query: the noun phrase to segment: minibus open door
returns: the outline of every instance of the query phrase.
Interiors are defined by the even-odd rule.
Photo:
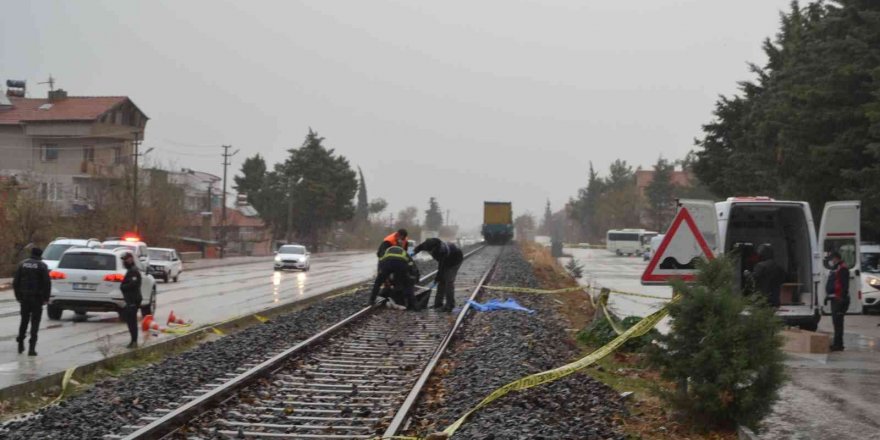
[[[821,275],[817,298],[824,314],[831,314],[830,304],[825,304],[826,286],[830,270],[825,263],[831,252],[838,251],[850,270],[849,289],[850,305],[847,313],[862,313],[861,296],[860,255],[860,201],[838,201],[825,203],[819,233],[820,260],[819,265]]]

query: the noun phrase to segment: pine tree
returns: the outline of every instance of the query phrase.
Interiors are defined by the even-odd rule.
[[[323,144],[324,139],[310,128],[302,147],[288,150],[289,156],[284,163],[276,165],[277,185],[284,190],[285,200],[288,207],[286,220],[299,237],[303,238],[316,249],[323,236],[335,222],[353,218],[355,208],[352,202],[358,187],[357,175],[351,168],[347,159],[340,155],[336,155],[333,149],[327,149]],[[280,201],[273,201],[276,205]]]
[[[426,230],[433,231],[439,231],[441,226],[443,225],[443,216],[439,204],[433,196],[429,200],[429,209],[425,211],[425,219],[424,226]]]
[[[665,335],[657,335],[658,344],[652,346],[649,358],[652,364],[659,368],[664,379],[680,384],[681,389],[663,395],[673,406],[682,411],[698,426],[710,428],[731,428],[738,424],[754,428],[770,413],[785,380],[782,341],[779,334],[782,324],[772,308],[760,297],[745,297],[732,291],[734,273],[733,262],[725,257],[701,263],[694,285],[675,282],[672,290],[682,295],[679,301],[668,306],[672,329]]]
[[[362,223],[366,223],[369,217],[370,212],[366,186],[364,177],[361,168],[358,167],[359,180],[357,198],[357,204],[355,210],[355,221]]]
[[[539,231],[544,235],[552,235],[553,215],[549,198],[546,203],[545,208],[543,219]]]
[[[675,186],[672,181],[672,174],[674,170],[674,165],[661,156],[653,167],[654,172],[652,180],[647,186],[645,190],[645,194],[648,204],[648,211],[654,230],[659,231],[664,231],[671,220],[675,210]]]

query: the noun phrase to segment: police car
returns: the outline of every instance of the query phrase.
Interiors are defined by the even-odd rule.
[[[58,237],[47,245],[42,254],[42,259],[49,269],[51,270],[56,267],[64,252],[71,248],[78,247],[86,247],[90,248],[99,247],[102,243],[97,239],[93,238],[89,239],[74,239],[63,237]]]
[[[125,304],[120,285],[127,271],[120,257],[131,252],[128,248],[118,247],[113,249],[91,248],[73,248],[66,251],[55,269],[49,272],[52,283],[51,295],[46,313],[51,321],[60,319],[64,310],[73,310],[78,315],[83,316],[90,312],[103,312],[114,311],[120,314]],[[146,267],[135,258],[135,263],[143,274],[141,289],[143,300],[140,308],[143,315],[155,313],[157,292],[155,279],[146,273]]]
[[[831,252],[839,252],[850,269],[849,295],[852,300],[848,313],[860,313],[862,308],[859,264],[860,252],[860,201],[838,201],[825,203],[817,234],[809,203],[801,201],[782,201],[767,197],[732,197],[717,203],[706,200],[679,200],[679,206],[687,208],[714,255],[725,254],[733,255],[736,270],[734,289],[743,291],[748,274],[757,262],[757,247],[768,243],[774,250],[774,259],[785,271],[785,280],[782,287],[777,315],[788,325],[815,331],[822,314],[830,313],[830,307],[825,304],[825,283],[830,272],[823,262]]]

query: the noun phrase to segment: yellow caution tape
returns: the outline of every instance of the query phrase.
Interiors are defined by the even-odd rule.
[[[567,292],[583,291],[586,287],[582,286],[565,288],[552,290],[528,288],[519,287],[497,286],[483,286],[484,289],[510,292],[515,293],[525,293],[548,294],[564,293]]]
[[[613,316],[608,312],[607,307],[607,302],[611,292],[605,289],[601,291],[598,302],[609,324],[616,334],[621,335],[626,331],[620,327]]]
[[[332,299],[341,296],[348,295],[352,293],[354,293],[363,288],[365,287],[363,286],[358,286],[335,294],[326,298],[327,300]]]
[[[262,323],[265,323],[269,321],[269,318],[267,318],[258,314],[254,314],[253,317]]]
[[[507,384],[495,390],[442,432],[451,437],[457,431],[467,418],[478,410],[513,391],[524,390],[539,385],[557,380],[583,369],[589,366],[613,352],[630,339],[644,335],[668,314],[668,305],[644,318],[609,343],[581,359],[554,369],[530,375]],[[676,302],[680,298],[676,296],[670,302]]]
[[[211,330],[214,333],[220,336],[224,336],[227,334],[221,330],[215,327],[212,327]]]
[[[61,391],[58,397],[50,403],[54,403],[62,399],[66,392],[73,375],[77,367],[72,367],[67,369],[64,374],[62,380],[61,387]]]

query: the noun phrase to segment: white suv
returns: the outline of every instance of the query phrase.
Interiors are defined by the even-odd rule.
[[[50,270],[55,269],[64,252],[71,248],[78,247],[92,248],[99,247],[102,243],[98,240],[93,238],[89,239],[74,239],[63,237],[58,237],[47,245],[43,252],[42,258],[44,262]]]
[[[74,310],[77,315],[83,316],[89,311],[114,311],[121,313],[125,303],[120,284],[126,272],[121,257],[130,251],[124,248],[109,249],[87,248],[73,248],[64,253],[56,269],[49,272],[52,283],[51,294],[47,310],[47,314],[50,320],[59,320],[64,310]],[[140,307],[143,315],[154,314],[156,307],[156,281],[141,268],[143,275],[141,289],[143,300]]]

